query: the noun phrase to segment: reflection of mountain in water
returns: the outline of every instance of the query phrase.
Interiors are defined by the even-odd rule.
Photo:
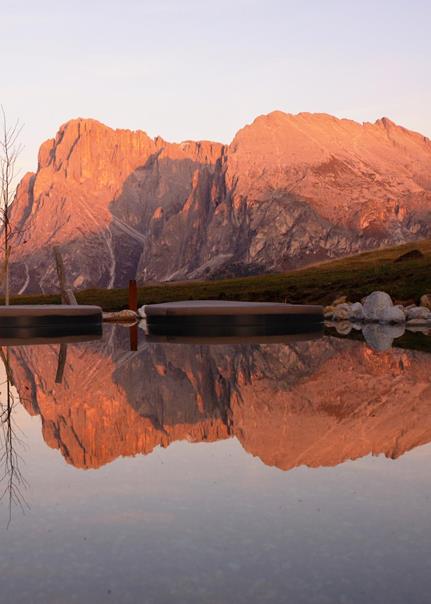
[[[331,338],[287,344],[233,345],[212,346],[144,343],[137,352],[126,352],[127,330],[114,328],[105,340],[69,346],[63,382],[56,385],[58,345],[14,348],[11,354],[13,374],[22,402],[29,413],[41,415],[44,439],[49,446],[60,449],[68,463],[81,468],[96,468],[118,457],[150,452],[158,445],[165,447],[175,440],[212,441],[235,436],[246,450],[268,464],[286,470],[299,465],[318,466],[333,465],[371,453],[394,457],[431,440],[431,386],[430,357],[423,353],[394,350],[378,355],[359,342]]]

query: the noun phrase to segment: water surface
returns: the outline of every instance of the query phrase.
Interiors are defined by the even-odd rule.
[[[192,602],[267,602],[332,603],[429,602],[431,578],[431,355],[394,348],[378,353],[363,342],[332,337],[287,341],[203,343],[149,342],[140,336],[138,351],[130,351],[128,329],[108,327],[102,340],[67,345],[65,367],[59,371],[60,345],[9,347],[9,369],[21,401],[12,408],[13,447],[19,472],[5,474],[1,485],[5,492],[0,509],[0,562],[2,570],[2,602]],[[18,497],[9,504],[10,487],[17,488]]]

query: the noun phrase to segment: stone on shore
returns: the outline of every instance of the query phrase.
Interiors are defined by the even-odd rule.
[[[342,303],[325,307],[324,311],[324,315],[325,319],[337,321],[343,321],[347,320],[354,321],[363,321],[363,308],[361,303],[357,302],[352,304],[353,303],[342,302]]]
[[[325,307],[324,308],[324,318],[329,320],[333,319],[334,314],[336,306],[330,305]]]
[[[103,312],[103,322],[114,322],[133,323],[137,321],[137,314],[135,311],[127,309],[115,312]]]
[[[364,319],[370,322],[389,321],[388,317],[391,315],[391,310],[393,307],[393,303],[390,296],[386,292],[376,291],[368,296],[362,301],[363,303]]]
[[[425,307],[431,310],[431,294],[425,294],[421,296],[420,301],[420,305],[421,307]]]
[[[393,307],[385,308],[382,313],[380,321],[384,323],[405,323],[406,319],[406,315],[400,306],[391,306]]]
[[[332,306],[335,307],[342,304],[347,303],[347,296],[345,295],[339,297],[333,301]]]
[[[363,305],[359,302],[358,302],[351,304],[350,315],[351,320],[356,321],[362,321],[364,318],[364,310]]]
[[[336,320],[343,321],[341,320],[346,320],[351,318],[351,306],[353,305],[346,303],[341,303],[336,306],[333,313],[333,319]]]
[[[431,321],[431,310],[424,306],[420,306],[418,307],[417,306],[406,309],[407,320],[419,319],[425,321]]]

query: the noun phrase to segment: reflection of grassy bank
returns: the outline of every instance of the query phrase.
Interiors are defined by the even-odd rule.
[[[431,337],[422,333],[406,331],[401,337],[395,339],[392,347],[431,353]],[[331,327],[332,328],[325,328],[325,334],[336,338],[364,341],[364,339],[361,331],[352,330],[348,335],[339,334],[336,329]]]
[[[148,285],[139,289],[139,304],[190,299],[229,299],[257,301],[287,301],[293,303],[330,303],[337,296],[346,294],[351,301],[355,301],[375,290],[385,290],[396,300],[418,300],[423,293],[431,293],[431,240],[427,240],[362,254],[329,262],[284,274],[266,275],[216,281],[192,281],[186,282]],[[110,290],[96,289],[79,292],[77,296],[79,303],[99,304],[106,310],[118,310],[127,306],[127,290],[123,289]],[[13,303],[59,303],[59,296],[22,296],[14,298]],[[421,251],[422,257],[395,262],[399,256],[414,249]]]

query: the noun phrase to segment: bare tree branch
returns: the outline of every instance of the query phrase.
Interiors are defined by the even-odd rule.
[[[1,104],[0,109],[1,128],[0,139],[0,221],[2,225],[4,265],[3,273],[5,297],[5,304],[8,305],[10,296],[9,287],[9,264],[11,249],[11,240],[13,233],[10,221],[10,207],[15,197],[18,184],[17,160],[23,150],[23,146],[19,141],[23,126],[18,119],[13,125],[9,125],[4,108]]]

